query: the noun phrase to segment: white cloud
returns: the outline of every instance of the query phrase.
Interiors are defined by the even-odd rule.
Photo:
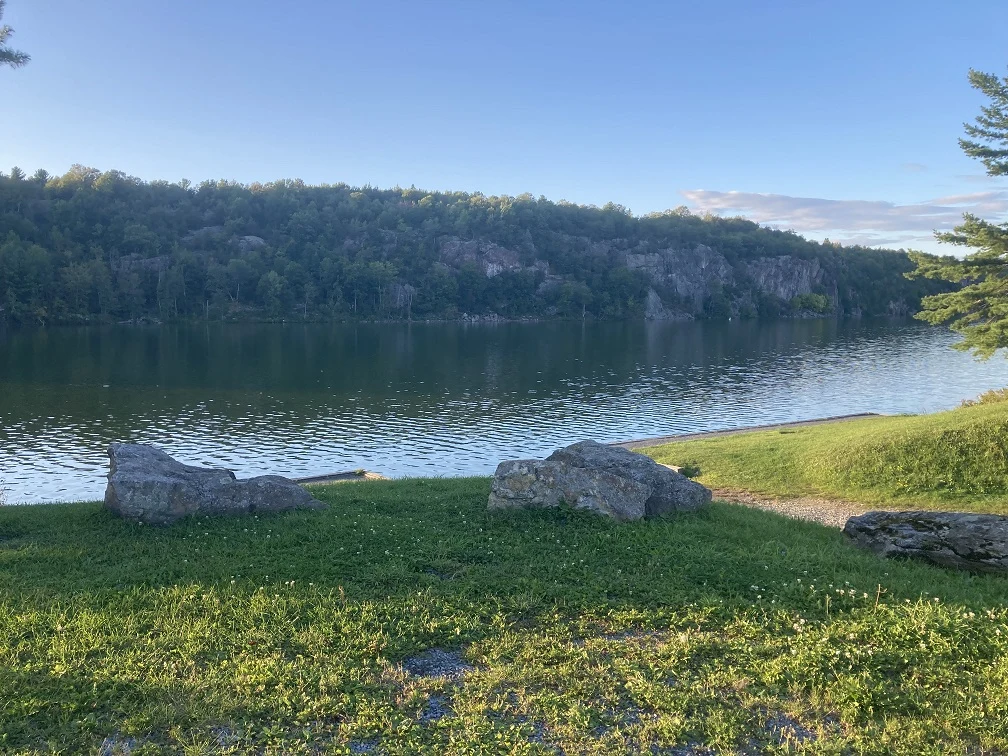
[[[681,190],[692,210],[728,216],[739,215],[765,225],[792,229],[801,234],[820,239],[827,237],[845,244],[860,244],[868,246],[913,247],[936,250],[938,246],[932,232],[949,230],[961,221],[963,213],[969,212],[988,219],[998,220],[1008,214],[1008,190],[993,190],[943,197],[913,204],[898,204],[890,202],[865,200],[836,200],[744,192],[700,190]],[[954,250],[942,244],[940,250],[947,254]]]

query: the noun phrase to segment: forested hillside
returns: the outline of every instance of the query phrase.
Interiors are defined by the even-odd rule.
[[[535,198],[351,187],[343,184],[311,186],[295,179],[267,184],[145,182],[119,172],[77,167],[57,178],[41,170],[28,179],[18,168],[0,177],[0,320],[18,324],[144,319],[432,319],[470,317],[710,318],[901,314],[916,310],[922,294],[934,291],[934,282],[905,280],[903,273],[913,267],[905,253],[813,243],[793,233],[767,229],[745,220],[693,216],[685,208],[639,217],[612,203],[600,208]]]

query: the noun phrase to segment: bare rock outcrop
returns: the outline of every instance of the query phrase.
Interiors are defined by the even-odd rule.
[[[757,290],[765,294],[775,296],[786,302],[797,296],[810,293],[823,282],[824,273],[818,259],[803,259],[785,255],[773,257],[761,257],[750,261],[745,264],[746,271],[752,280]]]
[[[649,288],[645,302],[645,320],[652,321],[678,321],[693,320],[693,316],[689,313],[685,313],[668,309],[656,291],[652,288]]]
[[[495,473],[488,503],[488,509],[521,508],[550,508],[565,505],[598,513],[619,521],[629,521],[676,512],[694,511],[711,502],[711,491],[703,486],[647,457],[622,448],[589,441],[583,441],[557,451],[545,460],[517,460],[501,462]]]
[[[848,519],[843,531],[857,546],[887,558],[904,557],[925,561],[939,566],[976,572],[1008,574],[1008,517],[999,515],[945,512],[915,511],[892,512],[886,511],[873,511]]]
[[[279,476],[262,476],[239,481],[230,470],[198,467],[182,464],[160,449],[151,445],[113,443],[109,448],[110,468],[104,506],[126,518],[150,524],[169,524],[183,517],[194,514],[234,514],[254,512],[273,512],[304,508],[319,509],[325,507],[303,488],[292,481]]]

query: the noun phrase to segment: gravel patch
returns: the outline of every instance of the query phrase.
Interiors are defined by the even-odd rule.
[[[427,704],[424,709],[420,714],[419,720],[421,724],[426,725],[437,721],[447,716],[451,716],[455,713],[451,707],[451,702],[447,697],[438,695],[432,695],[428,700]]]
[[[236,746],[241,740],[241,735],[231,728],[226,726],[211,727],[211,733],[218,745],[223,749],[230,748]]]
[[[369,754],[377,752],[379,744],[377,740],[357,740],[348,742],[348,747],[351,754]]]
[[[137,747],[137,742],[134,738],[122,736],[117,733],[116,734],[105,738],[99,748],[98,752],[98,756],[129,756]]]
[[[474,667],[465,662],[460,650],[447,650],[434,648],[404,660],[402,666],[405,671],[418,677],[431,678],[442,678],[453,679],[459,677],[467,671],[472,671]]]
[[[671,748],[663,748],[656,746],[652,746],[651,751],[652,756],[715,756],[716,751],[702,744],[695,742],[691,742],[682,745],[678,745]]]
[[[853,502],[812,497],[800,497],[784,499],[762,496],[743,491],[715,489],[712,497],[717,500],[772,512],[796,519],[815,522],[831,527],[842,528],[850,517],[862,514],[868,511],[878,511],[885,508],[869,507]]]

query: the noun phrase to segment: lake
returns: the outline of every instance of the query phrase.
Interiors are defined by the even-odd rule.
[[[813,320],[772,322],[287,325],[265,324],[83,327],[0,332],[0,473],[10,502],[38,502],[102,498],[107,470],[106,446],[110,441],[154,442],[184,462],[229,467],[240,476],[270,473],[301,476],[364,468],[390,476],[487,475],[501,459],[545,455],[557,447],[585,438],[614,441],[863,412],[914,413],[950,408],[988,389],[1008,386],[1008,362],[1001,355],[983,363],[950,348],[956,339],[945,330],[906,321]]]

